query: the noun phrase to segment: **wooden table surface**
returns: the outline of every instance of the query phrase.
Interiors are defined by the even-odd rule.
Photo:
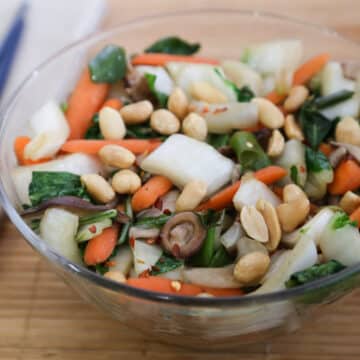
[[[2,217],[0,231],[0,360],[77,359],[82,360],[109,359],[205,359],[294,360],[343,360],[360,358],[360,292],[356,293],[345,299],[334,309],[329,309],[325,315],[306,326],[299,332],[279,338],[270,343],[250,346],[238,352],[231,351],[218,353],[199,352],[155,343],[133,330],[129,329],[110,319],[92,307],[86,304],[49,270],[47,266],[21,238],[15,229],[6,219]],[[188,0],[177,1],[171,0],[135,0],[131,1],[109,0],[110,9],[109,14],[104,26],[112,26],[125,20],[146,14],[195,8],[225,7],[261,10],[279,13],[330,26],[356,40],[360,41],[360,0],[344,0],[340,1],[320,0],[224,0],[220,2],[201,0],[194,1]]]

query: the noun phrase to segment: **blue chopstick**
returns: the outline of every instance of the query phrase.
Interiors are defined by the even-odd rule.
[[[24,30],[25,26],[25,17],[28,7],[27,2],[24,2],[20,7],[16,14],[14,19],[6,36],[0,48],[0,98],[4,89],[10,73],[11,68],[15,58],[16,52],[19,46],[20,40]]]

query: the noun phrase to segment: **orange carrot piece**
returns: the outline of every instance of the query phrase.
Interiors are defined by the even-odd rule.
[[[164,66],[168,62],[174,61],[179,62],[196,63],[211,64],[215,65],[219,64],[219,60],[207,58],[195,56],[173,55],[174,54],[152,53],[146,53],[144,54],[140,54],[133,57],[131,61],[133,65],[145,65],[160,66]]]
[[[199,206],[196,211],[206,210],[208,209],[219,210],[223,209],[232,204],[232,200],[240,185],[240,181],[238,181],[233,184],[227,187],[219,192],[213,196],[207,201]],[[260,181],[264,182],[266,184],[270,184],[275,182],[279,180],[285,176],[287,172],[284,168],[277,166],[269,166],[255,172],[254,176]]]
[[[319,149],[324,155],[328,157],[332,152],[334,150],[333,146],[329,145],[331,144],[321,143],[319,147]]]
[[[150,152],[156,149],[161,143],[161,141],[155,139],[149,140],[136,139],[114,140],[91,140],[82,139],[78,140],[72,140],[68,141],[62,146],[61,151],[69,153],[75,153],[80,152],[92,155],[96,155],[103,146],[111,144],[119,145],[124,147],[131,151],[135,154],[141,154],[145,152]]]
[[[151,291],[169,294],[187,296],[195,296],[201,293],[202,289],[198,286],[190,284],[182,283],[181,284],[178,289],[176,286],[172,285],[173,281],[169,279],[161,277],[155,276],[148,276],[150,277],[134,278],[130,278],[126,281],[128,285],[146,290]]]
[[[116,245],[118,234],[118,227],[115,226],[104,229],[102,233],[88,241],[85,251],[84,258],[84,262],[89,266],[98,264],[103,262],[107,260],[112,253]]]
[[[119,99],[113,98],[109,98],[111,99],[106,100],[102,106],[103,107],[110,107],[116,110],[120,110],[123,106],[123,104]]]
[[[331,195],[341,195],[347,192],[347,191],[351,191],[356,189],[360,187],[360,167],[355,161],[351,160],[346,160],[341,162],[335,170],[333,182],[327,187]]]
[[[171,189],[173,185],[171,181],[164,176],[156,175],[151,178],[139,189],[135,193],[132,198],[132,207],[135,212],[138,212],[144,209],[148,208],[154,204],[158,198],[165,194]]]
[[[351,213],[350,218],[351,221],[355,221],[357,222],[357,226],[360,228],[360,207],[359,207]]]
[[[15,139],[14,144],[14,149],[19,165],[33,165],[38,164],[52,160],[50,159],[52,158],[45,158],[37,160],[26,159],[24,155],[25,148],[26,146],[31,140],[29,137],[25,136],[20,136]]]
[[[321,54],[314,57],[310,59],[302,65],[295,71],[293,79],[293,86],[299,85],[303,85],[305,84],[324,67],[329,60],[330,56],[326,54]],[[278,92],[274,91],[266,95],[266,98],[271,101],[275,104],[281,104],[285,99],[287,95],[276,93]]]
[[[207,293],[217,297],[236,296],[240,296],[244,295],[244,293],[241,289],[237,288],[216,288],[202,287],[202,290]]]
[[[101,83],[95,83],[91,80],[90,73],[87,67],[86,67],[69,99],[66,115],[70,128],[70,139],[77,139],[82,138],[91,124],[91,118],[101,107],[105,100],[109,91],[109,84]]]

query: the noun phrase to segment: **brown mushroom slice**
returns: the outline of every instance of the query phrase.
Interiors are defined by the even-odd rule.
[[[164,249],[175,257],[184,259],[189,257],[196,253],[201,247],[206,235],[206,231],[197,215],[192,212],[182,212],[177,214],[167,221],[160,234],[161,239],[161,243]]]

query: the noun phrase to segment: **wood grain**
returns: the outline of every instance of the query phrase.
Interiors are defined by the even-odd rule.
[[[310,323],[297,333],[276,339],[272,343],[252,345],[243,348],[236,352],[232,351],[217,353],[199,352],[155,343],[133,330],[124,327],[86,304],[56,277],[25,242],[7,219],[1,219],[0,236],[0,360],[77,359],[75,360],[115,359],[202,360],[223,359],[272,360],[354,360],[360,358],[360,312],[359,307],[360,293],[353,294],[335,307],[327,310],[325,314]],[[196,1],[142,0],[130,1],[108,0],[110,9],[105,25],[112,26],[141,15],[195,8],[205,8],[226,7],[270,11],[333,27],[355,40],[360,40],[360,26],[359,21],[360,1],[342,0],[340,7],[339,2],[325,0],[241,0],[224,0],[220,2],[201,0]]]

